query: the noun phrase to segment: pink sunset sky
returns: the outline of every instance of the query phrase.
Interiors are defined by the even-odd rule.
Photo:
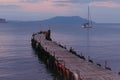
[[[1,18],[5,18],[9,20],[21,20],[28,21],[35,20],[41,20],[46,19],[57,16],[80,16],[84,18],[87,18],[87,9],[88,5],[90,6],[90,10],[93,21],[100,22],[110,22],[119,23],[120,21],[120,0],[0,0],[0,16]]]

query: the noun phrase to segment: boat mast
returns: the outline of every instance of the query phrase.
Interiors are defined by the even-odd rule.
[[[92,21],[91,20],[90,9],[88,5],[88,24],[90,29],[92,26]]]
[[[88,55],[90,52],[90,37],[89,33],[90,35],[89,29],[92,28],[91,22],[90,9],[88,5],[88,24],[87,22],[88,26],[87,28],[86,26],[87,32],[87,44],[86,46],[87,48],[86,47],[87,51],[86,49]]]
[[[90,17],[89,6],[88,7],[88,23],[90,26]]]

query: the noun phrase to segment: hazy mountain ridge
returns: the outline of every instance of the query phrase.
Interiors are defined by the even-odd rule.
[[[41,23],[45,23],[56,24],[83,24],[89,21],[85,19],[78,16],[57,16],[46,20],[41,21]],[[91,21],[94,23],[96,22]]]
[[[85,19],[78,16],[58,16],[44,20],[30,21],[22,21],[25,22],[34,22],[44,24],[83,24],[89,21]],[[16,21],[19,22],[23,22],[21,21]],[[91,22],[96,23],[94,21]],[[10,20],[10,22],[11,22],[11,21]],[[13,20],[13,22],[14,22],[14,21]]]
[[[6,23],[7,22],[6,19],[2,18],[0,18],[0,23]]]

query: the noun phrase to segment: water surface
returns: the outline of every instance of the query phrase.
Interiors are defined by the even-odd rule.
[[[67,46],[68,50],[71,46],[78,52],[79,55],[82,52],[85,57],[91,56],[95,63],[101,63],[103,67],[106,60],[108,62],[108,66],[112,68],[113,71],[118,72],[120,71],[120,24],[97,24],[92,26],[94,27],[89,30],[90,34],[89,33],[90,39],[89,37],[89,42],[90,48],[89,46],[89,51],[88,53],[87,46],[87,30],[82,28],[81,25],[66,25],[68,24],[62,25],[53,25],[53,24],[48,26],[47,24],[33,23],[25,23],[21,22],[23,23],[14,23],[0,24],[0,80],[53,80],[53,77],[49,70],[46,69],[46,67],[43,62],[39,60],[38,56],[36,55],[34,51],[31,47],[31,36],[33,32],[37,32],[42,30],[46,30],[50,28],[52,31],[52,36],[53,40],[57,42]]]

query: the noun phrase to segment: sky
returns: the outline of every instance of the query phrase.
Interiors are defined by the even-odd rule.
[[[79,16],[85,18],[87,18],[88,10],[88,6],[90,6],[90,13],[93,21],[97,22],[98,23],[120,23],[120,0],[0,0],[0,18],[4,18],[8,20],[18,20],[27,21],[42,20],[57,16]]]

